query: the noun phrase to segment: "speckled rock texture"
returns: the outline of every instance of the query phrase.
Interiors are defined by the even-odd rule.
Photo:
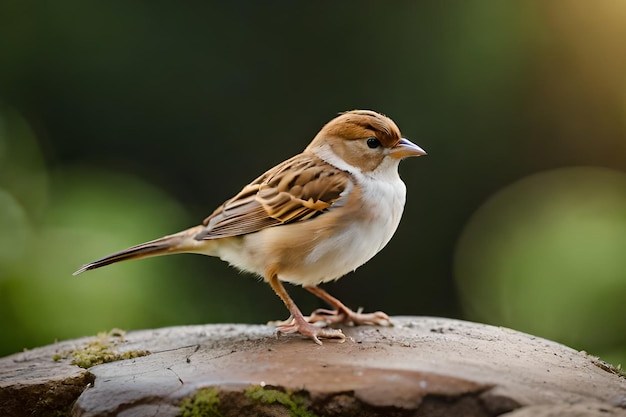
[[[0,416],[174,416],[178,415],[239,416],[497,416],[517,417],[580,416],[626,417],[626,380],[617,370],[593,357],[553,342],[509,329],[450,319],[419,317],[392,317],[393,327],[343,327],[348,339],[343,343],[325,341],[323,347],[295,335],[276,337],[274,327],[252,325],[219,325],[187,326],[129,332],[123,336],[112,336],[108,352],[113,351],[121,359],[84,369],[72,364],[72,354],[94,343],[94,338],[76,339],[0,358]],[[142,357],[127,353],[147,351],[151,353]]]

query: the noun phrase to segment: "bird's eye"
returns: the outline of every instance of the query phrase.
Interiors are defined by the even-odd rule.
[[[381,144],[380,141],[376,138],[374,137],[372,137],[367,139],[367,143],[368,147],[373,149],[378,147],[382,145]]]

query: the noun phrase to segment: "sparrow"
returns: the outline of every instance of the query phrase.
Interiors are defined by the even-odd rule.
[[[124,260],[144,258],[177,253],[192,253],[218,257],[238,269],[261,276],[282,300],[290,313],[290,318],[278,326],[278,334],[298,333],[322,345],[320,338],[345,340],[345,334],[338,329],[316,325],[318,321],[329,325],[341,323],[382,325],[390,323],[388,315],[379,311],[367,314],[352,310],[317,285],[336,280],[367,262],[389,242],[399,225],[406,199],[406,187],[398,172],[399,162],[405,158],[427,154],[423,149],[402,136],[397,126],[390,118],[371,110],[354,110],[340,114],[325,125],[301,153],[275,166],[247,185],[236,195],[221,205],[199,225],[177,233],[131,247],[82,266],[74,275]],[[286,291],[283,282],[300,285],[332,306],[334,310],[318,309],[306,318]]]

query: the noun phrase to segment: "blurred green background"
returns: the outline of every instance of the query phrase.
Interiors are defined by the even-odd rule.
[[[506,1],[292,2],[10,1],[0,3],[0,355],[116,327],[132,329],[195,323],[232,322],[262,323],[288,316],[285,308],[269,287],[215,259],[185,255],[118,264],[76,277],[70,275],[82,264],[120,249],[195,225],[242,186],[273,165],[301,151],[322,125],[341,111],[358,108],[374,109],[393,117],[405,135],[428,151],[429,156],[404,162],[400,170],[408,188],[408,202],[400,228],[387,248],[355,273],[325,287],[349,305],[399,315],[433,315],[469,319],[518,329],[583,349],[614,364],[626,362],[626,4],[622,0],[587,2]],[[299,288],[288,288],[305,313],[322,304]]]

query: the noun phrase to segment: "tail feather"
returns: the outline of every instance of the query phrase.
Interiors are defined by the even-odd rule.
[[[140,244],[129,248],[106,256],[102,258],[84,265],[72,274],[75,276],[85,271],[98,268],[122,261],[134,259],[138,259],[176,253],[193,252],[197,246],[202,245],[203,241],[198,241],[193,238],[204,228],[202,226],[198,226],[173,235],[166,236],[155,240]]]

